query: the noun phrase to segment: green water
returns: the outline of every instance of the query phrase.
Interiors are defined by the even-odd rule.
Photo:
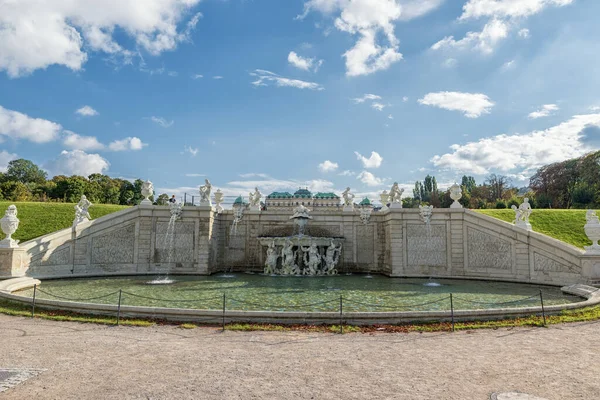
[[[223,309],[223,295],[225,293],[227,310],[314,311],[339,311],[341,295],[344,312],[359,311],[409,311],[450,310],[449,294],[453,293],[454,309],[473,309],[534,306],[540,305],[539,293],[542,289],[545,305],[561,304],[582,301],[579,297],[563,295],[558,287],[513,283],[447,279],[433,280],[442,286],[430,287],[423,285],[431,281],[424,279],[390,278],[382,276],[367,277],[363,275],[316,277],[267,276],[241,273],[228,277],[222,275],[204,276],[174,276],[175,283],[168,285],[147,285],[154,278],[141,276],[129,277],[44,280],[35,295],[39,298],[62,300],[75,300],[84,302],[106,304],[118,304],[118,289],[122,289],[122,305],[166,307],[172,308]],[[33,289],[18,292],[29,297],[33,294]],[[534,298],[525,300],[529,295]]]

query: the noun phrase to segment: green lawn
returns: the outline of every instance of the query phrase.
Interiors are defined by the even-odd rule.
[[[20,221],[19,228],[12,237],[23,242],[50,233],[66,228],[71,227],[75,216],[75,204],[67,203],[16,202],[0,201],[0,218],[4,213],[10,204],[16,204],[18,212],[18,217]],[[113,205],[93,205],[89,210],[90,216],[94,219],[127,208],[127,206]],[[0,239],[6,237],[0,230]]]
[[[564,210],[534,209],[530,218],[530,222],[534,231],[544,234],[575,246],[581,248],[592,244],[588,239],[583,229],[586,222],[585,215],[587,210]],[[511,223],[514,219],[515,213],[511,210],[507,209],[501,210],[491,210],[473,210],[475,211]]]

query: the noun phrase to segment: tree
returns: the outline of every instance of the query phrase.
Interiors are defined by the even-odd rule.
[[[12,201],[26,201],[31,199],[31,195],[27,187],[24,183],[16,181],[7,181],[0,185],[0,189],[4,195],[5,199]]]
[[[413,190],[413,198],[417,201],[419,202],[423,200],[422,198],[423,194],[423,186],[420,181],[416,181],[415,184],[415,186]]]
[[[157,205],[164,206],[168,205],[169,198],[168,194],[164,193],[163,193],[159,195],[156,202]]]
[[[474,177],[464,175],[461,180],[461,185],[463,189],[463,192],[471,193],[471,192],[475,186],[476,188],[476,183]]]
[[[12,181],[24,183],[36,183],[41,184],[46,182],[47,174],[31,161],[23,159],[17,159],[9,162],[6,174],[7,181]]]
[[[502,199],[505,191],[510,184],[510,180],[508,177],[501,175],[491,174],[487,177],[486,182],[490,189],[490,197],[493,201],[497,200]]]

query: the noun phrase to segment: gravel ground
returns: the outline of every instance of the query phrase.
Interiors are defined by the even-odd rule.
[[[222,332],[214,327],[188,330],[173,326],[159,326],[147,328],[108,326],[39,320],[0,315],[0,368],[27,368],[46,369],[42,373],[0,394],[1,399],[357,399],[489,399],[491,392],[518,391],[549,399],[595,399],[600,397],[600,322],[555,325],[548,328],[519,328],[450,333],[372,334],[338,334],[295,332]]]

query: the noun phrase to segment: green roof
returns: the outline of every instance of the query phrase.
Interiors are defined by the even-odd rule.
[[[314,196],[315,199],[332,199],[330,198],[337,199],[341,198],[334,193],[332,192],[318,192],[320,193],[316,193]]]
[[[266,197],[270,199],[275,198],[292,198],[292,195],[288,192],[274,192],[269,195]]]
[[[307,189],[300,189],[294,193],[294,198],[312,198],[312,193]]]
[[[236,198],[233,204],[235,205],[238,204],[247,204],[243,199],[243,198],[240,194],[240,196]]]
[[[365,198],[358,204],[362,206],[367,205],[372,205],[370,201],[366,196]]]

